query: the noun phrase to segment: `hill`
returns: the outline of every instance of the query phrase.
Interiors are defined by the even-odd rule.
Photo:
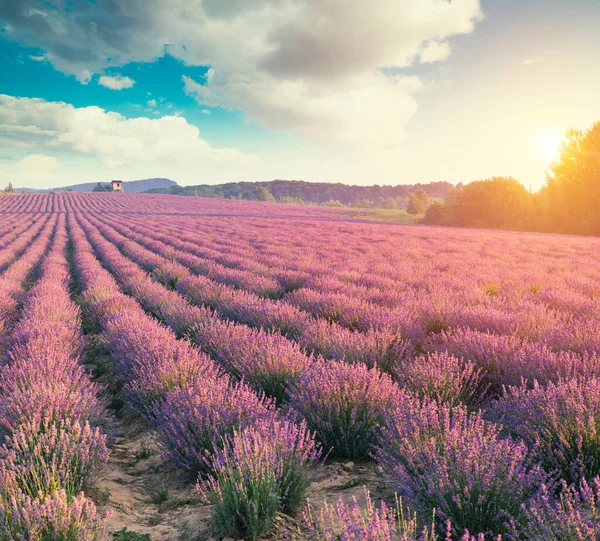
[[[175,181],[164,178],[153,178],[130,181],[123,181],[123,190],[130,193],[140,193],[155,189],[163,189],[167,190],[172,187],[179,187]],[[50,189],[15,188],[15,191],[25,190],[26,192],[33,193],[64,192],[68,190],[79,192],[92,192],[98,182],[91,182]],[[102,183],[103,184],[109,184],[110,180]]]
[[[274,180],[257,182],[236,182],[217,185],[175,186],[148,190],[152,193],[160,193],[195,196],[246,199],[258,199],[258,187],[264,187],[278,200],[285,198],[297,198],[309,203],[323,203],[333,201],[338,201],[345,205],[358,204],[362,201],[369,201],[375,203],[382,203],[386,198],[405,199],[413,191],[420,188],[427,192],[429,196],[443,198],[453,186],[447,182],[437,182],[426,184],[402,185],[391,186],[383,185],[361,186],[338,183],[311,182],[292,180]]]

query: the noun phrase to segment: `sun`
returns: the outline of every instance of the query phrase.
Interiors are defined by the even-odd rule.
[[[544,161],[551,162],[556,160],[559,158],[562,139],[561,133],[555,130],[541,129],[536,131],[532,139],[534,149],[539,158],[543,159]]]

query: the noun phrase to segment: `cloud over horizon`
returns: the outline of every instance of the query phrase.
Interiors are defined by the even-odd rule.
[[[29,153],[24,159],[4,169],[4,173],[35,180],[32,172],[37,164],[40,174],[36,181],[43,182],[49,179],[64,155],[77,156],[77,161],[88,168],[93,164],[110,169],[129,170],[133,164],[155,170],[180,172],[187,167],[191,172],[200,171],[230,170],[256,165],[256,157],[244,154],[233,148],[215,148],[201,138],[199,129],[180,116],[167,115],[154,119],[144,117],[130,118],[92,106],[78,108],[64,102],[50,102],[34,98],[17,98],[0,94],[0,144],[7,149],[12,147]]]
[[[149,62],[168,53],[190,65],[211,67],[207,81],[184,79],[185,90],[196,98],[199,104],[242,110],[247,118],[270,130],[281,130],[313,140],[329,139],[343,143],[369,140],[375,145],[390,144],[390,139],[398,141],[417,106],[413,96],[414,84],[408,86],[402,77],[383,74],[382,68],[408,68],[420,58],[421,62],[434,62],[446,59],[451,54],[448,37],[472,32],[482,15],[479,0],[378,0],[367,5],[361,0],[324,4],[319,0],[234,0],[225,3],[218,0],[203,0],[191,6],[186,0],[110,0],[94,3],[78,1],[68,8],[33,0],[6,0],[0,10],[0,16],[6,23],[6,37],[44,50],[46,59],[57,69],[86,82],[106,68],[126,65],[131,62]],[[103,75],[101,84],[113,89],[128,88],[129,81]]]

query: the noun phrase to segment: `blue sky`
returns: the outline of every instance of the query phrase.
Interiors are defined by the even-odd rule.
[[[330,2],[315,0],[203,0],[192,5],[184,0],[73,0],[65,9],[59,1],[5,0],[0,6],[0,174],[19,186],[44,187],[115,178],[130,179],[165,176],[184,184],[287,178],[365,184],[390,184],[437,181],[466,182],[496,175],[513,175],[531,189],[538,189],[566,128],[586,129],[600,119],[600,74],[596,68],[600,45],[596,35],[600,17],[600,2],[593,0],[556,1],[393,0]]]

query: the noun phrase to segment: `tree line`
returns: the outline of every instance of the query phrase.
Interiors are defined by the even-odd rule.
[[[496,177],[467,184],[450,190],[446,195],[443,202],[433,202],[426,210],[422,220],[423,224],[548,232],[600,236],[600,121],[587,131],[569,130],[562,145],[559,159],[550,166],[545,184],[538,192],[530,193],[522,184],[512,177]]]

